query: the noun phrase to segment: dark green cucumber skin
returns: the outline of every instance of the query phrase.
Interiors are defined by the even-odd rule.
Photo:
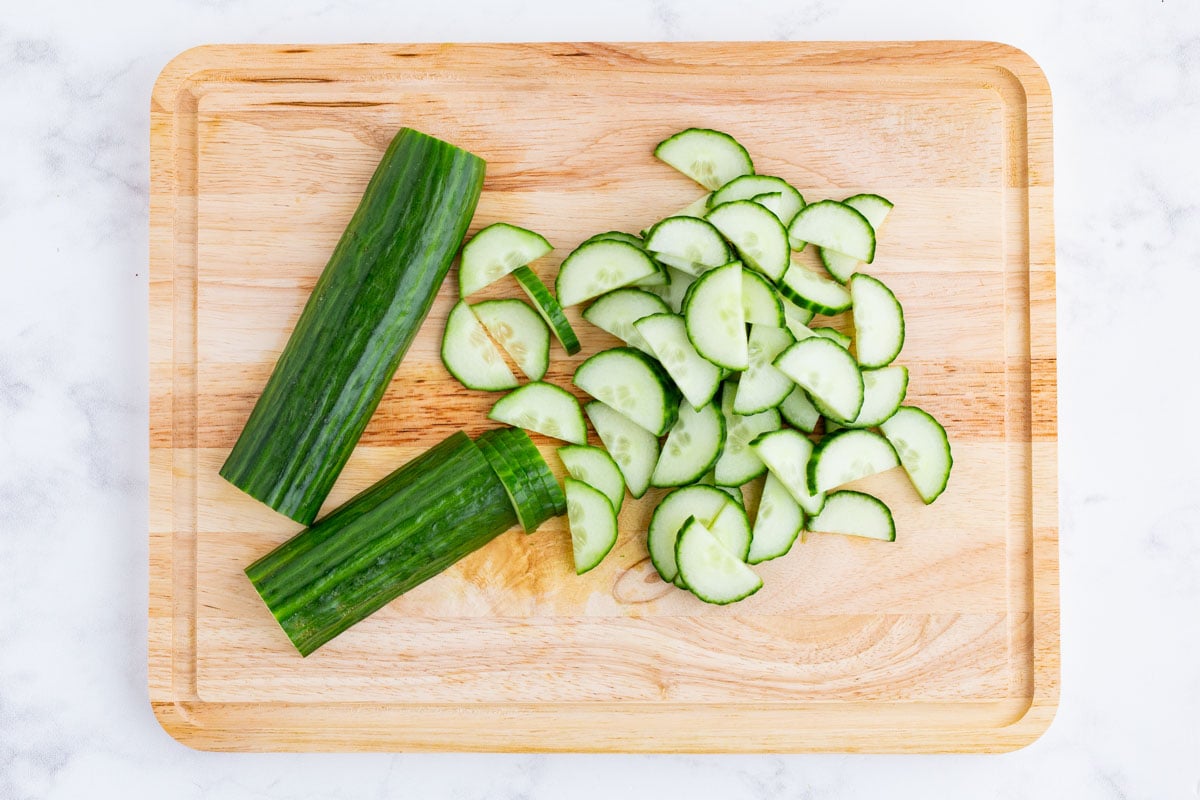
[[[390,144],[306,304],[293,331],[220,474],[239,489],[302,524],[312,523],[426,316],[472,218],[482,188],[485,161],[450,144],[409,129],[402,129]]]
[[[512,428],[504,428],[486,432],[478,437],[477,444],[507,488],[519,521],[526,533],[532,533],[545,521],[557,513],[555,503],[546,492],[540,476],[518,457],[510,441]]]
[[[473,440],[459,431],[347,502],[323,519],[246,568],[247,576],[298,651],[304,657],[405,592],[437,574],[516,524],[517,518],[503,484]]]
[[[533,520],[532,526],[526,528],[527,532],[531,532],[548,518],[566,514],[566,500],[562,489],[527,432],[519,428],[507,427],[486,432],[478,437],[479,446],[496,449],[496,457],[508,464],[510,469],[515,471],[531,489],[539,505],[526,515]]]

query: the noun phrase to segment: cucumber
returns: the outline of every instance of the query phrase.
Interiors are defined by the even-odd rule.
[[[558,302],[564,307],[569,307],[655,274],[659,270],[653,259],[638,247],[623,241],[608,239],[581,244],[561,264],[555,284],[555,290]]]
[[[730,370],[745,370],[748,365],[748,347],[741,294],[742,288],[742,265],[738,262],[733,262],[704,274],[690,288],[684,302],[684,317],[688,337],[699,354],[712,363]]]
[[[711,401],[720,386],[721,374],[718,368],[699,354],[688,337],[684,320],[675,313],[649,315],[637,321],[635,327],[681,392],[691,408],[700,408]]]
[[[789,346],[775,361],[775,366],[797,384],[805,389],[812,399],[827,407],[840,419],[856,419],[863,403],[863,379],[858,366],[847,351],[828,339],[816,335]]]
[[[791,426],[810,434],[815,430],[820,414],[804,390],[796,385],[778,407],[783,419]]]
[[[550,326],[562,346],[568,355],[573,355],[579,352],[581,345],[560,304],[551,294],[545,285],[529,267],[523,266],[513,271],[512,275],[533,303],[536,310]]]
[[[618,465],[631,495],[636,499],[642,497],[646,491],[659,454],[659,444],[656,436],[637,425],[618,412],[598,401],[592,401],[585,405],[584,409],[605,448]]]
[[[659,143],[654,150],[654,155],[664,162],[711,191],[718,189],[739,176],[753,174],[754,170],[752,161],[746,149],[731,136],[725,133],[709,129],[689,128],[675,134]]]
[[[565,502],[551,473],[548,483],[543,473],[544,462],[525,432],[510,428],[489,430],[478,437],[476,444],[503,483],[525,533],[533,533],[545,520],[565,512]],[[518,440],[517,435],[524,438],[524,443]],[[554,485],[552,495],[549,483]]]
[[[549,327],[538,313],[527,304],[517,299],[496,299],[474,304],[471,309],[493,340],[509,354],[523,374],[535,381],[542,380],[548,368],[550,340]]]
[[[320,276],[266,384],[219,473],[240,490],[305,526],[314,520],[424,320],[472,218],[483,184],[484,162],[473,154],[405,127],[394,137],[367,185],[364,195]]]
[[[632,282],[629,286],[638,287],[663,286],[670,284],[670,276],[665,266],[655,261],[656,271],[652,274]]]
[[[854,307],[855,347],[859,363],[864,367],[876,368],[888,365],[897,357],[903,346],[905,335],[905,328],[902,307],[889,288],[877,279],[863,273],[857,273],[850,280],[849,285]]]
[[[513,526],[518,520],[501,480],[474,442],[460,431],[403,466],[246,568],[246,575],[291,642],[304,657],[400,595],[437,574]]]
[[[844,429],[823,438],[816,447],[808,464],[808,489],[814,494],[827,491],[858,479],[897,467],[900,463],[895,449],[883,436],[868,430]]]
[[[745,502],[741,486],[725,486],[717,484],[715,478],[715,470],[709,470],[696,484],[712,486],[727,494],[731,498],[739,505],[745,508]]]
[[[782,328],[786,327],[786,317],[782,298],[771,283],[759,273],[752,270],[742,270],[742,301],[744,318],[747,324],[767,325],[773,327]]]
[[[576,386],[620,413],[655,436],[663,435],[675,423],[680,399],[679,390],[657,362],[634,348],[614,348],[592,355],[576,369],[573,380]]]
[[[680,530],[690,516],[712,525],[725,507],[729,505],[738,505],[729,496],[715,487],[703,485],[693,485],[673,490],[664,496],[653,511],[647,532],[647,547],[653,564],[664,581],[673,583],[679,574],[675,560],[675,546]],[[730,519],[723,525],[734,556],[741,558],[743,545],[734,529],[736,520]],[[744,537],[747,548],[750,540],[750,529],[747,523]]]
[[[610,240],[622,241],[640,248],[645,249],[643,240],[637,235],[621,231],[614,230],[596,234],[590,237],[580,244],[587,244],[595,241]]]
[[[767,470],[783,485],[805,512],[811,515],[819,513],[825,502],[825,493],[810,493],[807,481],[807,469],[811,461],[813,446],[810,440],[799,432],[791,429],[783,429],[762,434],[749,445],[766,466]]]
[[[724,445],[725,431],[724,417],[714,404],[710,403],[695,409],[687,405],[681,407],[678,418],[667,437],[650,480],[651,485],[657,487],[673,487],[693,483],[701,478],[715,463]]]
[[[448,372],[467,388],[486,391],[501,391],[517,387],[518,381],[505,362],[502,354],[491,340],[468,304],[461,299],[451,311],[448,317],[441,345],[441,359]]]
[[[581,575],[596,567],[613,548],[619,538],[616,514],[611,503],[604,493],[581,481],[568,477],[564,481],[567,504],[568,524],[572,542],[573,559],[577,576]]]
[[[739,200],[754,199],[766,194],[778,195],[778,209],[771,209],[785,226],[789,223],[805,204],[803,197],[797,190],[781,178],[763,175],[745,175],[731,181],[712,194],[709,205],[715,207],[723,203]]]
[[[822,248],[840,253],[862,262],[870,263],[874,260],[875,244],[874,230],[863,214],[852,207],[832,200],[824,200],[806,206],[794,217],[787,230],[789,242],[793,250],[800,250],[810,242]]]
[[[711,195],[710,191],[677,211],[669,215],[673,217],[686,216],[701,218],[702,219],[707,212]],[[647,228],[644,234],[649,232]]]
[[[751,543],[752,531],[748,516],[742,503],[736,498],[731,498],[707,527],[727,551],[742,561],[746,561]]]
[[[518,267],[524,266],[552,251],[554,247],[542,236],[532,231],[502,222],[496,222],[482,229],[463,246],[459,272],[460,296],[465,298],[500,279]]]
[[[634,323],[643,318],[654,314],[669,313],[670,309],[660,297],[643,289],[623,288],[603,295],[594,301],[583,313],[583,318],[592,324],[651,356],[655,355],[649,344],[635,328]]]
[[[777,217],[767,209],[751,200],[738,200],[719,205],[710,210],[706,217],[734,247],[742,261],[748,266],[777,281],[782,277],[789,264],[790,256],[786,230]]]
[[[854,341],[850,337],[833,328],[825,326],[810,328],[812,334],[829,339],[848,351]]]
[[[878,195],[870,194],[860,194],[845,199],[842,202],[858,211],[867,219],[873,230],[877,234],[894,205]],[[820,247],[820,257],[826,269],[835,279],[844,284],[848,281],[861,264],[860,260]]]
[[[771,192],[756,195],[750,198],[753,202],[757,203],[773,213],[777,218],[781,218],[782,223],[783,206],[782,193],[778,192]]]
[[[912,484],[927,505],[933,502],[945,491],[953,464],[951,449],[945,429],[934,417],[917,407],[904,406],[881,425],[881,431],[894,448]]]
[[[588,445],[569,445],[558,448],[557,453],[569,475],[603,492],[616,512],[621,511],[625,489],[625,482],[618,465],[604,449]]]
[[[860,428],[877,427],[894,415],[901,405],[906,395],[908,380],[908,369],[903,366],[892,365],[881,369],[863,369],[864,395],[863,406],[855,420],[842,423],[847,427]]]
[[[765,432],[779,429],[781,424],[779,413],[775,408],[751,415],[736,415],[733,410],[736,388],[727,383],[722,393],[722,411],[726,419],[726,444],[714,468],[714,478],[719,485],[740,486],[761,475],[766,468],[762,461],[749,445],[750,441]]]
[[[794,339],[787,329],[760,325],[752,325],[749,338],[749,366],[738,382],[733,407],[734,414],[745,415],[757,413],[777,407],[785,400],[795,387],[792,380],[775,368],[773,362],[780,353],[793,343]]]
[[[828,494],[824,510],[809,521],[808,529],[815,532],[837,533],[895,542],[896,534],[894,521],[890,511],[883,502],[867,494],[855,491],[845,490]]]
[[[538,381],[529,383],[504,396],[493,405],[488,417],[493,420],[576,444],[586,444],[587,438],[586,425],[577,400],[572,394],[555,385]]]
[[[781,300],[784,307],[785,317],[785,325],[793,335],[795,339],[799,341],[810,336],[812,332],[806,327],[815,315],[814,312],[800,307],[781,294]]]
[[[690,259],[664,252],[648,250],[648,254],[662,267],[667,270],[667,275],[671,276],[674,271],[684,272],[692,278],[700,276],[712,268],[708,265],[690,260]]]
[[[689,288],[696,279],[694,275],[668,266],[666,271],[670,277],[670,284],[666,286],[660,286],[644,287],[649,291],[662,299],[673,313],[681,314],[683,302]]]
[[[783,556],[788,553],[803,529],[806,515],[792,495],[773,474],[768,473],[763,489],[753,529],[750,548],[747,559],[748,564],[755,564]]]
[[[645,249],[654,253],[659,260],[664,255],[709,267],[716,267],[728,263],[732,258],[732,253],[719,231],[708,221],[690,216],[678,216],[663,219],[651,228],[645,240]],[[679,264],[668,262],[672,267]]]
[[[557,480],[526,431],[516,428],[505,428],[494,434],[495,438],[517,464],[524,468],[530,480],[536,480],[542,489],[542,495],[547,503],[553,509],[552,516],[560,516],[566,513],[566,505],[565,496]],[[482,434],[477,440],[482,439]]]
[[[705,602],[722,605],[738,601],[758,591],[762,586],[761,578],[741,560],[729,552],[705,526],[694,518],[690,518],[685,524],[676,543],[676,561],[679,566],[679,573],[693,594]]]
[[[778,285],[779,292],[786,298],[798,306],[818,314],[836,315],[851,307],[851,295],[844,287],[834,281],[825,278],[798,264],[793,263],[787,269]]]

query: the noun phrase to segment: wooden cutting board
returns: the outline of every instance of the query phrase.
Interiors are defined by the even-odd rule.
[[[187,51],[165,67],[152,97],[149,692],[165,730],[192,747],[223,750],[744,751],[1005,751],[1036,739],[1053,717],[1059,689],[1055,307],[1050,94],[1038,66],[1021,51],[990,43],[786,43],[216,46]],[[699,188],[650,156],[655,142],[688,125],[724,129],[746,144],[760,172],[784,176],[811,200],[871,190],[896,202],[871,270],[893,288],[907,311],[909,399],[945,421],[957,460],[948,491],[934,506],[923,507],[899,469],[860,482],[892,506],[899,530],[896,543],[814,535],[785,558],[759,567],[766,588],[742,604],[714,608],[660,582],[648,560],[643,530],[658,492],[624,506],[619,544],[598,569],[574,576],[565,523],[553,520],[531,537],[512,531],[395,602],[306,660],[297,656],[243,575],[243,567],[298,531],[298,526],[231,488],[217,473],[387,142],[402,125],[445,138],[488,159],[487,181],[472,230],[501,219],[543,232],[558,248],[534,266],[545,279],[585,236],[608,229],[636,230],[697,198]],[[483,432],[493,395],[465,390],[450,379],[437,356],[443,322],[457,290],[453,272],[330,499],[334,506],[455,430]],[[575,359],[555,349],[548,379],[566,387],[581,358],[615,342],[570,311],[585,348]],[[557,471],[552,440],[537,441]],[[494,293],[520,296],[508,282]]]

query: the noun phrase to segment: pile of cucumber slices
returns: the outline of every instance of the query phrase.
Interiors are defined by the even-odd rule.
[[[615,544],[625,490],[638,499],[651,487],[670,488],[653,513],[647,534],[649,555],[662,578],[713,604],[732,603],[758,591],[763,582],[750,566],[787,554],[803,530],[894,541],[896,533],[891,511],[878,498],[839,486],[901,465],[924,503],[932,503],[946,488],[953,459],[944,426],[920,408],[904,405],[909,371],[895,362],[905,340],[904,310],[885,283],[860,270],[875,259],[876,235],[893,204],[873,193],[809,203],[785,179],[756,174],[747,150],[726,133],[692,127],[659,143],[654,154],[709,190],[702,198],[637,234],[603,232],[583,242],[562,261],[552,294],[528,265],[552,250],[545,237],[503,222],[482,229],[463,249],[459,278],[462,298],[448,318],[442,345],[443,363],[467,388],[509,392],[494,405],[489,418],[570,443],[557,451],[568,474],[564,487],[576,569],[581,575],[599,564]],[[591,398],[582,408],[572,393],[545,381],[552,333],[570,356],[581,348],[562,308],[589,302],[582,318],[626,343],[591,355],[575,370],[573,383]],[[468,296],[512,274],[533,305],[511,298],[468,303]],[[741,487],[766,474],[753,524],[744,509]],[[813,323],[815,315],[834,316],[851,313],[853,336]],[[796,262],[793,253],[815,246],[825,273]],[[585,413],[604,447],[588,446]],[[529,380],[520,386],[500,348]]]

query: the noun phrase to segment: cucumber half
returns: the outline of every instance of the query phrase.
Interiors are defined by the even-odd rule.
[[[737,200],[714,207],[706,217],[734,247],[744,263],[775,281],[781,278],[788,267],[790,255],[786,229],[772,212],[752,200]]]
[[[868,430],[859,430],[846,428],[826,437],[816,446],[808,465],[807,478],[809,491],[815,494],[827,491],[855,480],[899,466],[900,462],[894,448],[883,436]]]
[[[700,355],[688,337],[684,320],[676,314],[666,313],[644,317],[635,323],[635,328],[657,358],[692,408],[699,408],[711,402],[720,385],[721,373],[718,367]]]
[[[591,401],[583,408],[607,451],[618,465],[630,493],[635,499],[643,496],[646,491],[659,454],[659,442],[655,436],[614,410],[599,401]]]
[[[822,248],[834,251],[867,263],[873,262],[875,247],[875,235],[874,230],[863,214],[852,207],[833,200],[825,200],[805,206],[793,219],[787,230],[789,242],[793,250],[801,250],[806,243],[812,243]]]
[[[827,497],[824,509],[809,521],[808,529],[815,532],[835,533],[858,536],[886,541],[895,541],[896,533],[894,522],[891,512],[883,502],[867,494],[855,491],[845,490],[831,493]]]
[[[675,556],[680,575],[690,591],[704,602],[721,605],[738,601],[758,591],[763,585],[760,577],[740,559],[730,553],[704,525],[694,518],[690,518],[684,525],[676,543]]]
[[[699,354],[715,365],[732,370],[745,370],[748,365],[748,347],[742,298],[742,265],[738,262],[733,262],[703,274],[690,289],[684,303],[684,316],[688,337]]]
[[[860,364],[864,367],[876,368],[888,365],[897,357],[903,346],[905,335],[905,327],[902,307],[890,289],[879,280],[863,273],[857,273],[850,280],[850,293],[853,299],[856,353]]]
[[[488,336],[483,326],[465,301],[460,300],[449,313],[441,345],[441,358],[448,371],[467,388],[488,391],[500,391],[517,387],[517,380],[505,362],[502,354]]]
[[[715,463],[724,445],[725,433],[725,420],[719,409],[712,402],[695,409],[687,405],[681,407],[678,418],[667,437],[651,478],[651,485],[658,487],[672,487],[693,483],[701,478]]]
[[[903,406],[880,426],[884,435],[893,446],[912,484],[926,504],[932,503],[945,491],[953,464],[953,458],[947,434],[943,426],[931,415],[919,408],[912,406]]]
[[[583,318],[592,324],[651,356],[655,355],[652,349],[635,327],[637,321],[650,315],[670,312],[670,308],[658,295],[642,289],[632,288],[622,288],[603,295],[594,301],[583,313]]]
[[[659,268],[646,252],[636,246],[623,241],[605,239],[582,244],[564,259],[560,267],[555,284],[556,297],[563,307],[569,307],[656,274]]]
[[[775,366],[797,384],[805,389],[812,398],[828,408],[841,419],[856,419],[863,403],[863,380],[858,365],[847,351],[829,339],[817,336],[812,336],[790,346],[775,360]]]
[[[588,484],[604,493],[616,512],[620,512],[623,503],[625,484],[620,468],[610,455],[604,449],[588,445],[570,445],[558,448],[557,453],[569,475],[573,478]]]
[[[618,538],[618,529],[616,515],[612,505],[607,497],[597,489],[581,481],[568,477],[564,481],[567,506],[568,524],[571,536],[574,564],[577,575],[581,575],[596,567],[613,548]]]
[[[459,272],[460,293],[463,298],[480,290],[515,270],[551,252],[554,247],[542,236],[532,231],[502,222],[497,222],[482,229],[463,247]]]
[[[675,134],[659,143],[653,152],[656,157],[711,191],[718,189],[739,176],[753,174],[754,170],[752,161],[746,149],[729,134],[709,129],[689,128]]]
[[[892,203],[879,195],[871,194],[860,194],[845,199],[842,202],[860,212],[868,221],[876,235],[893,207]],[[826,269],[835,279],[844,284],[848,281],[862,263],[858,259],[821,247],[820,252],[821,259]]]
[[[640,351],[632,348],[614,348],[592,355],[576,369],[573,380],[576,386],[620,413],[655,436],[663,435],[676,420],[680,397],[679,391],[658,363]]]
[[[549,366],[550,330],[543,318],[525,302],[515,299],[496,299],[478,303],[472,306],[472,310],[493,340],[503,348],[527,377],[535,381],[542,380]]]
[[[783,556],[788,553],[802,531],[805,521],[805,513],[788,490],[773,474],[768,473],[763,489],[753,529],[750,550],[746,561],[752,565]]]
[[[558,386],[542,382],[530,382],[499,399],[488,414],[489,418],[529,431],[576,444],[586,444],[587,438],[586,425],[577,400],[573,395]]]
[[[647,547],[653,564],[665,582],[675,582],[678,576],[678,569],[675,559],[676,542],[683,525],[689,517],[694,517],[707,524],[730,553],[739,559],[744,559],[751,543],[751,530],[744,511],[734,498],[714,486],[697,484],[673,490],[662,498],[653,513],[647,531]],[[723,518],[719,526],[717,522],[728,505],[736,507],[741,513],[731,512]]]

